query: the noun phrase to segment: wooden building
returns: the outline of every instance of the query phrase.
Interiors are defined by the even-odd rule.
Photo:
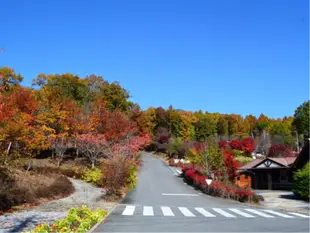
[[[250,187],[254,189],[284,190],[291,190],[293,186],[293,175],[295,171],[302,168],[309,160],[309,143],[307,143],[303,149],[297,157],[273,158],[268,157],[263,159],[256,159],[245,165],[239,169],[239,175],[235,179],[234,183],[241,187]]]

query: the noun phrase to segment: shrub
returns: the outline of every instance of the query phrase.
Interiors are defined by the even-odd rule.
[[[284,145],[274,145],[270,147],[267,157],[287,157],[292,156],[292,152],[290,148],[288,146]]]
[[[230,145],[232,149],[241,150],[242,150],[242,143],[238,140],[234,139],[236,140],[232,140],[229,144]]]
[[[40,174],[33,174],[20,171],[15,169],[9,170],[3,167],[0,167],[0,212],[5,211],[10,209],[14,206],[25,204],[34,204],[38,202],[40,198],[51,198],[57,196],[65,196],[70,194],[75,190],[72,184],[66,177],[62,177],[58,175],[54,176],[48,176]]]
[[[100,186],[101,179],[102,177],[102,173],[100,169],[98,168],[94,168],[92,169],[88,169],[84,170],[83,174],[82,175],[82,180],[95,185]]]
[[[128,173],[128,177],[126,182],[126,186],[128,189],[132,189],[136,186],[137,182],[137,170],[138,172],[137,166],[132,165],[132,166],[129,167]]]
[[[231,153],[228,152],[230,151],[224,151],[224,165],[228,174],[229,177],[232,181],[235,176],[236,176],[236,172],[240,165],[235,159]]]
[[[107,194],[111,196],[115,196],[115,198],[120,198],[123,194],[124,189],[132,188],[136,184],[136,180],[135,175],[136,177],[137,166],[135,162],[122,156],[115,156],[112,158],[104,161],[101,166],[101,170],[103,174],[102,178],[101,183],[106,190],[107,190]]]
[[[237,200],[241,202],[246,202],[244,201],[253,202],[259,202],[262,198],[256,195],[251,190],[247,189],[242,189],[238,187],[233,184],[226,184],[217,180],[213,180],[211,184],[209,185],[208,186],[206,182],[207,176],[202,175],[199,171],[192,167],[188,166],[184,166],[182,169],[184,179],[188,184],[192,185],[196,188],[201,190],[201,191],[210,195],[215,196]]]
[[[219,148],[224,148],[224,149],[229,147],[229,146],[228,142],[224,140],[220,140],[219,142],[219,146],[218,144]]]
[[[72,178],[78,179],[82,179],[83,172],[81,172],[81,168],[77,167],[73,167],[67,168],[57,167],[45,166],[43,167],[34,167],[33,170],[34,172],[45,175],[57,174],[66,176]]]
[[[66,218],[59,220],[55,222],[51,225],[47,224],[42,224],[38,225],[35,229],[26,233],[47,233],[68,232],[78,232],[82,233],[86,232],[91,229],[94,225],[106,217],[108,213],[106,210],[98,209],[100,210],[90,210],[87,206],[83,206],[80,208],[71,208],[68,213]]]
[[[66,196],[74,192],[74,188],[72,184],[68,179],[68,178],[64,176],[60,176],[49,186],[43,187],[39,187],[35,192],[36,197],[40,198],[48,198],[59,195]]]
[[[308,162],[303,169],[298,170],[294,175],[294,187],[293,191],[295,195],[302,199],[309,200],[310,196],[309,191],[310,167],[310,163]]]

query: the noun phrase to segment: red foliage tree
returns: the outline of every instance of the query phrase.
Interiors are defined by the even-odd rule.
[[[110,141],[116,142],[120,140],[125,138],[127,136],[135,134],[138,131],[135,123],[130,120],[128,116],[124,113],[119,110],[116,110],[112,112],[105,109],[104,106],[98,106],[98,109],[94,109],[91,119],[94,130],[95,128],[100,134],[104,134],[105,138]]]
[[[236,176],[236,172],[240,165],[235,159],[232,153],[227,152],[229,151],[224,151],[224,165],[228,174],[229,177],[232,181],[235,176]]]
[[[247,154],[251,154],[255,149],[255,143],[254,139],[249,137],[249,138],[244,139],[242,142],[242,151]]]
[[[233,148],[231,149],[242,150],[242,142],[241,142],[238,140],[233,140],[228,144]]]
[[[219,143],[219,148],[224,148],[224,149],[228,147],[229,147],[229,145],[227,141],[225,140],[220,140]]]
[[[294,155],[289,147],[285,145],[274,145],[270,147],[267,157],[290,157],[294,156]]]

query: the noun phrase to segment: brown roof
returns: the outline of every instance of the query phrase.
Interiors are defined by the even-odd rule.
[[[264,161],[268,159],[269,160],[273,161],[285,167],[288,167],[292,165],[295,161],[297,157],[291,157],[273,158],[267,157],[269,158],[261,159],[256,159],[245,165],[240,168],[240,170],[245,170],[249,169],[254,168],[258,165]]]
[[[289,166],[293,164],[297,158],[298,157],[287,157],[283,158],[267,158],[269,159],[276,162],[280,164],[288,167]]]
[[[241,167],[240,170],[244,170],[249,169],[254,167],[263,161],[265,159],[256,159],[247,164]]]

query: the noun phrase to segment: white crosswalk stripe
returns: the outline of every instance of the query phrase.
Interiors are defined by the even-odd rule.
[[[213,208],[213,210],[226,217],[230,218],[234,218],[237,217],[221,209],[217,208]]]
[[[288,212],[291,214],[299,217],[306,218],[310,218],[310,216],[298,213],[292,212]]]
[[[143,215],[146,216],[154,216],[154,214],[153,207],[149,206],[144,206],[143,209]]]
[[[127,205],[122,214],[123,215],[133,215],[133,214],[135,210],[135,206]]]
[[[308,215],[299,213],[278,211],[267,209],[262,209],[232,208],[226,208],[188,207],[176,207],[160,206],[156,206],[126,205],[126,206],[120,204],[119,208],[121,215],[126,216],[152,216],[174,217],[191,217],[210,218],[208,217],[229,218],[234,219],[242,217],[249,218],[268,218],[272,219],[281,218],[288,218],[292,219],[301,218],[310,218]]]
[[[286,218],[294,218],[294,216],[292,216],[280,213],[277,212],[272,210],[264,210],[265,212],[270,213],[274,215],[278,215],[278,216]]]
[[[248,211],[260,216],[267,218],[274,218],[274,216],[269,215],[259,211],[252,209],[245,209]]]
[[[175,216],[171,209],[171,208],[164,206],[162,206],[161,209],[163,213],[164,216]]]
[[[216,217],[216,216],[207,211],[203,208],[195,208],[196,212],[197,211],[206,217]]]
[[[195,217],[195,216],[188,208],[184,207],[179,207],[179,209],[184,216],[189,217]]]
[[[248,218],[256,218],[254,216],[247,213],[246,213],[234,208],[230,208],[229,210],[242,216]]]

